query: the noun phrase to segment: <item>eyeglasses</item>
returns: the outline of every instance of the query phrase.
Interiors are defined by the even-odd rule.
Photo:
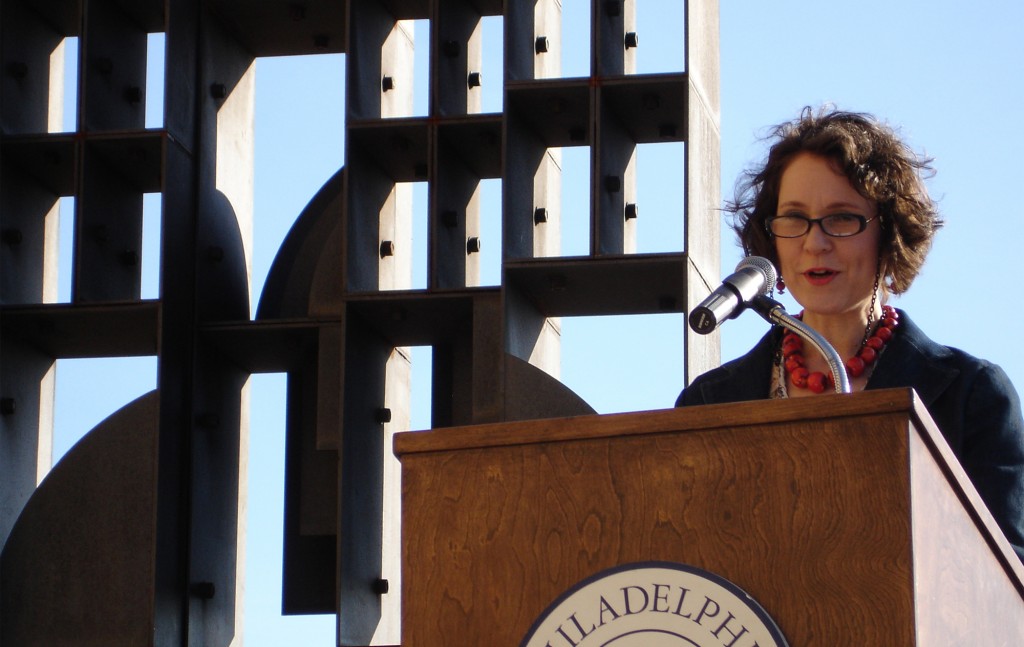
[[[866,218],[860,214],[846,213],[834,213],[821,218],[813,219],[797,214],[789,214],[778,216],[768,217],[765,224],[767,231],[776,237],[785,238],[795,238],[803,236],[809,232],[813,224],[819,225],[824,233],[833,237],[848,237],[856,235],[864,231],[868,223],[878,217]]]

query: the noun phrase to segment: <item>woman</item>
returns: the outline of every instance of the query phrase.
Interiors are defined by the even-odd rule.
[[[931,341],[905,313],[885,305],[889,295],[906,291],[918,273],[942,221],[922,182],[922,172],[930,171],[929,160],[918,158],[891,129],[864,114],[805,109],[798,119],[775,128],[774,143],[763,166],[747,174],[727,208],[746,254],[768,257],[779,270],[778,290],[788,289],[803,308],[802,320],[825,337],[845,359],[853,391],[913,386],[1019,556],[1024,562],[1024,427],[1018,395],[1000,367]],[[697,378],[679,395],[677,406],[731,402],[767,398],[805,397],[834,391],[827,362],[813,348],[804,354],[801,339],[775,327],[747,354]]]

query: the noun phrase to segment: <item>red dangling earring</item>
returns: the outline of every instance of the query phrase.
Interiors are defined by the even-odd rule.
[[[779,276],[775,286],[776,289],[780,295],[785,293],[786,287],[784,279],[780,276]]]

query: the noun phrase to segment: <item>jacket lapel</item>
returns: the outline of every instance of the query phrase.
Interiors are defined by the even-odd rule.
[[[925,406],[931,406],[959,375],[959,370],[950,366],[945,360],[953,355],[948,349],[930,340],[904,312],[900,311],[900,325],[893,340],[881,355],[879,363],[865,388],[874,389],[913,387]]]
[[[716,376],[700,385],[701,400],[706,403],[732,402],[765,399],[769,396],[771,373],[774,353],[777,346],[777,328],[772,328],[749,353],[720,367]]]

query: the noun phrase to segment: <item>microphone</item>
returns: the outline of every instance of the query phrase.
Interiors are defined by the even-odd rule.
[[[735,272],[723,280],[722,285],[713,292],[691,311],[688,320],[691,329],[698,334],[710,334],[726,319],[736,317],[752,299],[761,294],[767,295],[776,282],[777,276],[775,268],[768,259],[757,256],[750,256],[740,261]]]

